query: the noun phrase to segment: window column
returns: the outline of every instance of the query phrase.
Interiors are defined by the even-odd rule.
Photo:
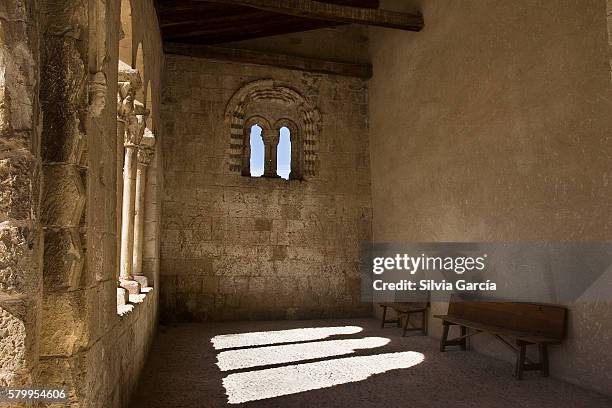
[[[277,174],[277,149],[279,140],[279,136],[278,132],[270,132],[271,128],[267,128],[262,131],[262,137],[264,142],[265,150],[264,177],[270,177],[275,178],[279,177]]]
[[[135,207],[134,230],[133,270],[133,279],[139,283],[141,287],[148,287],[148,281],[146,276],[144,276],[142,267],[144,232],[145,191],[146,185],[146,173],[149,165],[154,155],[155,137],[149,129],[145,128],[143,137],[138,148],[137,158]]]
[[[148,112],[141,103],[135,100],[135,93],[142,84],[137,70],[127,68],[120,71],[120,77],[118,103],[118,113],[124,125],[124,148],[123,189],[121,221],[120,268],[119,276],[120,286],[127,290],[130,294],[140,294],[140,284],[133,279],[134,218],[135,206],[136,177],[135,165],[137,150],[144,133]]]

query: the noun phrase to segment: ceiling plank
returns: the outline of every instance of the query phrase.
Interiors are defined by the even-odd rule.
[[[222,61],[272,66],[302,71],[330,74],[368,79],[372,77],[372,66],[368,64],[351,63],[318,59],[289,55],[241,49],[207,46],[188,44],[164,42],[164,52],[171,54]]]
[[[196,0],[201,2],[218,3],[251,7],[262,10],[293,16],[346,23],[350,23],[377,26],[412,31],[420,31],[423,27],[423,19],[420,13],[404,13],[385,10],[356,7],[326,3],[312,0]]]

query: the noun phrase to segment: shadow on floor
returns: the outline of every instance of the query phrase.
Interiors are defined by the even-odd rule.
[[[390,407],[446,408],[451,407],[592,408],[612,406],[612,399],[554,379],[529,376],[524,382],[512,379],[512,365],[477,353],[454,351],[440,354],[437,341],[428,337],[415,336],[402,338],[400,329],[391,328],[380,329],[379,322],[373,319],[348,320],[249,322],[187,324],[161,330],[158,334],[130,408],[303,407]]]

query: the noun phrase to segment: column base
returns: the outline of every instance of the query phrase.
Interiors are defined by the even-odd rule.
[[[117,289],[117,306],[125,306],[129,301],[129,295],[127,290],[121,287]]]
[[[120,287],[123,288],[127,290],[129,294],[139,294],[141,286],[137,281],[133,280],[121,280],[120,278]]]
[[[135,275],[134,274],[133,279],[140,284],[141,288],[145,288],[149,287],[148,283],[148,279],[146,276],[142,275]]]

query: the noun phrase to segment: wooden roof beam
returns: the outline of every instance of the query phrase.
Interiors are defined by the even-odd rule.
[[[418,13],[405,13],[393,11],[332,4],[311,0],[196,0],[203,2],[221,3],[227,5],[239,5],[282,14],[314,19],[383,27],[411,31],[420,31],[424,26],[422,15]]]
[[[302,71],[330,74],[368,79],[372,77],[372,66],[368,64],[351,63],[325,60],[319,59],[249,50],[178,43],[164,42],[164,52],[171,54],[222,61],[272,66],[280,68],[291,69]]]

